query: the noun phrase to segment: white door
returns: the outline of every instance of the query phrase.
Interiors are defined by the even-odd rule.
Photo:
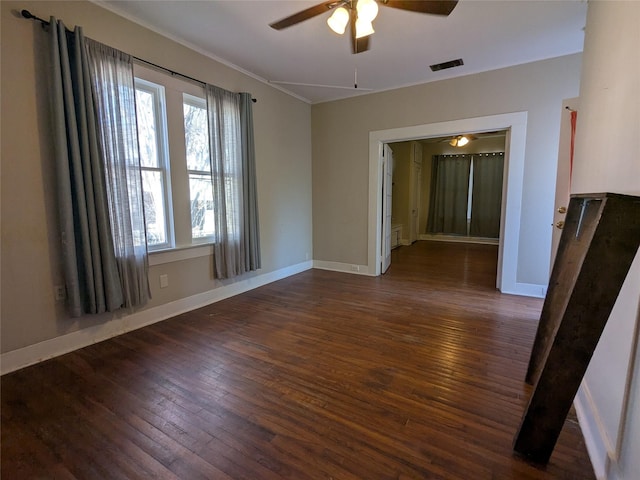
[[[566,214],[566,210],[568,206],[570,192],[571,158],[571,111],[566,108],[567,107],[572,110],[577,110],[578,106],[578,98],[564,100],[562,105],[560,138],[559,145],[554,212],[552,228],[551,269],[554,263]]]
[[[382,171],[383,175],[382,210],[383,214],[382,223],[382,258],[381,273],[385,273],[391,264],[391,231],[392,209],[392,186],[393,164],[393,153],[388,144],[383,144],[383,154]]]
[[[410,176],[409,231],[409,241],[412,243],[418,239],[419,231],[419,219],[420,195],[422,170],[422,145],[418,142],[412,142],[410,160]]]

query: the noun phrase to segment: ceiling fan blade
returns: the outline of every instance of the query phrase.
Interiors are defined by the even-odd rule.
[[[350,21],[350,31],[352,52],[354,54],[362,53],[370,49],[369,42],[370,35],[360,38],[356,38],[356,16],[355,10],[351,10]]]
[[[326,1],[314,6],[296,13],[271,24],[269,26],[277,30],[280,30],[294,25],[326,12],[338,5],[342,3],[342,2],[334,0]]]
[[[453,10],[458,2],[458,0],[380,0],[381,4],[389,7],[416,12],[437,15],[448,16]]]

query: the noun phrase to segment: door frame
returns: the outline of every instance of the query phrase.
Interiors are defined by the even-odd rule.
[[[387,155],[383,155],[382,168],[382,174],[383,178],[382,187],[382,209],[381,254],[380,258],[381,262],[381,274],[384,274],[391,264],[391,216],[389,213],[392,207],[393,163],[393,152],[388,144],[383,144],[383,151]],[[387,178],[387,188],[384,188],[385,183],[383,179]]]
[[[411,142],[411,151],[409,157],[410,162],[409,169],[409,223],[408,228],[409,232],[408,239],[411,244],[419,239],[419,226],[421,191],[422,161],[422,145],[418,142]],[[420,161],[416,163],[416,150],[420,149]]]
[[[517,280],[518,253],[526,140],[527,111],[502,114],[375,131],[369,132],[369,191],[368,214],[368,272],[376,276],[380,275],[382,193],[382,150],[385,143],[406,141],[468,133],[497,130],[507,130],[505,145],[505,174],[503,178],[503,189],[496,287],[503,293],[518,293]]]

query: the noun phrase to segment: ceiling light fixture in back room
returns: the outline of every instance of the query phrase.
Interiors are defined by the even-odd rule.
[[[456,147],[462,147],[466,145],[471,141],[476,139],[476,137],[472,135],[460,135],[451,139],[449,142],[450,145]]]

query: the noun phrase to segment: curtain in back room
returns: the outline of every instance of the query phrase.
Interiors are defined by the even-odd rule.
[[[499,238],[500,232],[500,221],[502,197],[504,154],[500,153],[473,155],[473,183],[471,212],[470,235],[474,237],[491,238]]]
[[[431,196],[427,229],[427,233],[445,235],[497,239],[500,235],[500,219],[501,215],[504,159],[504,152],[494,152],[490,153],[445,155],[435,155],[433,158]]]
[[[433,159],[431,199],[428,223],[428,233],[434,234],[467,235],[467,216],[471,155],[435,155]]]

